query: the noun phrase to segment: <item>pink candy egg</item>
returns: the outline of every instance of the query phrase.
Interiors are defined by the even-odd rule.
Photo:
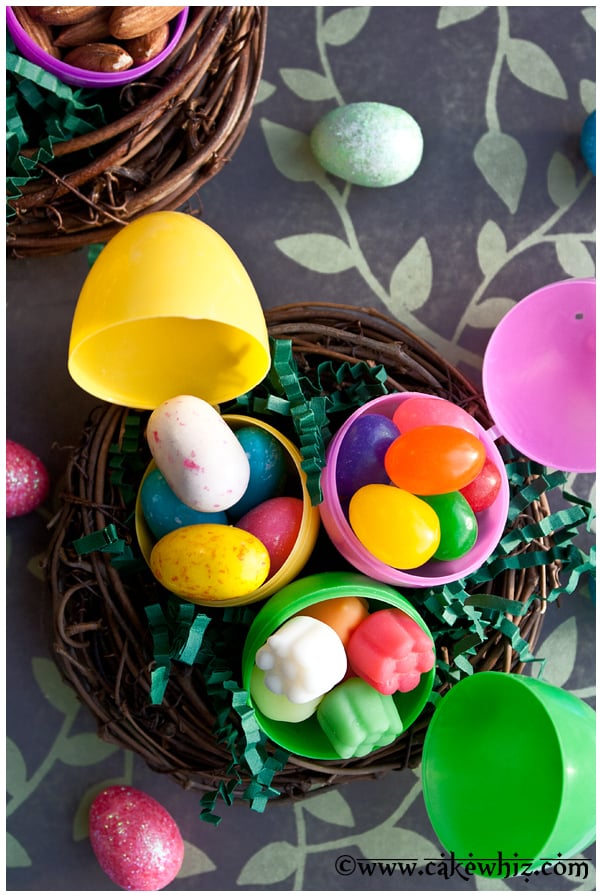
[[[92,848],[102,869],[115,884],[125,890],[155,891],[163,888],[173,881],[181,867],[184,855],[184,843],[176,823],[168,812],[150,796],[130,786],[110,786],[101,792],[92,803],[89,816],[89,831]]]
[[[10,518],[27,514],[37,508],[48,496],[50,485],[48,472],[40,459],[29,450],[16,442],[7,439],[6,444],[6,517]]]
[[[281,568],[290,555],[294,547],[300,530],[303,513],[303,502],[300,498],[282,496],[270,499],[260,504],[249,511],[238,521],[236,526],[254,535],[267,549],[270,559],[270,569],[267,581]]]
[[[459,406],[445,399],[424,395],[408,398],[399,405],[393,415],[393,421],[401,433],[423,426],[440,425],[450,426],[463,429],[478,437],[477,425],[472,416]]]

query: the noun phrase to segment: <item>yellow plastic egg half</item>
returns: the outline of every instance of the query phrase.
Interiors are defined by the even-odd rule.
[[[236,527],[211,523],[187,526],[174,530],[159,540],[153,548],[150,558],[150,567],[155,577],[167,590],[191,602],[225,601],[243,596],[252,592],[264,582],[269,572],[269,557],[267,549],[255,536]]]

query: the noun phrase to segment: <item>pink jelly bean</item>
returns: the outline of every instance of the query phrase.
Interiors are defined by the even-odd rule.
[[[419,683],[421,674],[430,671],[436,661],[431,637],[409,616],[400,609],[392,608],[374,612],[361,622],[354,632],[347,646],[348,661],[354,672],[382,694],[389,695],[398,691],[405,693],[415,688]]]
[[[400,403],[393,415],[393,421],[401,433],[404,433],[421,426],[442,425],[452,426],[466,430],[478,437],[479,433],[476,421],[467,411],[447,400],[425,395],[420,395],[409,398]]]

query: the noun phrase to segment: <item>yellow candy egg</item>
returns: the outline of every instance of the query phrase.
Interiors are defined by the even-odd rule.
[[[159,540],[153,548],[150,558],[150,567],[155,577],[166,589],[191,602],[217,601],[244,596],[258,588],[266,580],[269,570],[269,555],[265,546],[252,534],[232,526],[216,524],[197,524],[176,529]]]
[[[420,566],[433,556],[440,542],[440,525],[438,516],[430,506],[418,497],[401,488],[382,484],[372,484],[361,487],[352,497],[349,507],[349,521],[354,532],[365,548],[382,562],[399,569],[408,569]]]

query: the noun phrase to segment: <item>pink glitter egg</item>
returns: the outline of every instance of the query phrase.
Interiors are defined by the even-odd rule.
[[[41,460],[29,450],[16,442],[7,439],[6,444],[6,518],[25,515],[38,507],[48,496],[50,485],[48,473]]]
[[[89,816],[89,832],[92,848],[102,869],[115,884],[125,890],[152,891],[160,890],[173,881],[181,867],[184,855],[184,844],[177,825],[171,816],[156,800],[135,788],[127,786],[110,786],[101,792],[92,803]]]

